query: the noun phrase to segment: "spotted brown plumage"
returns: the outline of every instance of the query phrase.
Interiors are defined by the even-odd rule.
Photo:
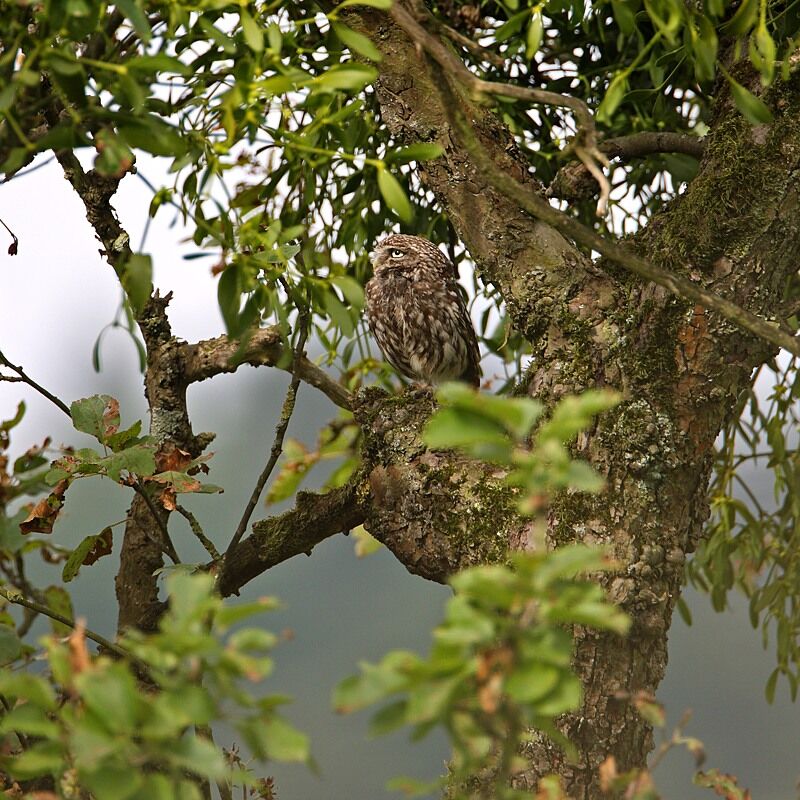
[[[479,349],[476,336],[457,282],[457,274],[454,266],[432,242],[417,236],[394,234],[382,240],[371,254],[374,276],[366,285],[366,307],[369,326],[387,361],[400,373],[413,380],[430,384],[450,380],[462,380],[476,386],[480,383]]]

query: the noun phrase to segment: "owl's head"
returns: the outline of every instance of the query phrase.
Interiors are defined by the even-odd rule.
[[[393,234],[380,241],[369,255],[376,275],[386,271],[404,272],[423,268],[453,271],[448,261],[438,248],[430,241],[421,237],[401,234]]]

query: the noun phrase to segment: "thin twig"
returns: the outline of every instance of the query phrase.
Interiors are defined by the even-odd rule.
[[[11,363],[0,350],[0,365],[8,368],[15,372],[19,377],[15,378],[0,376],[0,381],[18,382],[24,382],[54,404],[69,417],[71,418],[70,408],[61,400],[28,376],[22,368]]]
[[[179,504],[176,504],[176,511],[184,517],[188,521],[190,528],[214,561],[218,561],[221,557],[214,544],[205,534],[199,522],[193,513]]]
[[[12,244],[8,247],[8,255],[17,255],[18,249],[18,238],[15,234],[0,217],[0,222],[6,230],[11,236],[13,240]]]
[[[172,542],[168,530],[164,521],[158,510],[147,492],[137,480],[130,484],[136,493],[144,500],[157,524],[163,537],[163,542],[159,543],[163,552],[170,557],[174,564],[180,564],[181,562]]]
[[[520,86],[513,84],[488,81],[479,78],[470,71],[456,54],[443,44],[441,40],[427,31],[408,10],[398,3],[394,3],[388,13],[399,27],[404,30],[411,40],[419,45],[447,72],[451,74],[476,93],[510,97],[538,104],[569,108],[574,113],[578,126],[578,131],[574,145],[574,152],[599,183],[601,190],[601,199],[611,191],[607,179],[599,165],[608,163],[606,156],[598,150],[596,129],[593,116],[587,104],[581,99],[544,90]],[[605,212],[598,203],[597,216],[604,216]],[[428,15],[428,11],[419,11]]]
[[[479,58],[488,62],[501,69],[505,69],[506,65],[506,59],[502,56],[484,47],[470,38],[448,25],[440,22],[438,25],[440,31],[453,41],[471,52]]]
[[[226,551],[226,556],[233,550],[242,538],[265,485],[271,474],[282,452],[285,434],[294,409],[297,390],[301,380],[299,365],[304,353],[304,349],[308,334],[307,315],[302,311],[297,321],[300,328],[298,339],[294,351],[294,366],[292,378],[285,397],[281,411],[280,418],[276,427],[275,436],[268,461],[259,477],[237,528]]]
[[[46,616],[75,630],[76,625],[75,621],[57,612],[45,605],[25,597],[13,591],[0,587],[0,596],[4,598],[11,603],[19,605]],[[123,648],[95,632],[85,629],[85,635],[105,649],[123,659],[139,661],[136,657]]]

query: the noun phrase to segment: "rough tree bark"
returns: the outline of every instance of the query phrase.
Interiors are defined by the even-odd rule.
[[[473,257],[481,278],[497,287],[517,327],[531,342],[534,356],[519,389],[549,404],[566,394],[604,385],[622,391],[625,401],[579,439],[575,449],[607,478],[607,490],[600,496],[562,495],[550,505],[547,528],[550,547],[576,540],[609,545],[624,568],[604,578],[611,597],[633,617],[634,627],[626,640],[578,630],[575,666],[586,690],[582,709],[562,719],[561,728],[579,748],[579,762],[566,764],[559,749],[538,738],[527,746],[528,770],[517,777],[518,786],[534,789],[541,775],[559,772],[571,798],[599,798],[598,765],[613,754],[620,770],[643,766],[652,744],[651,730],[630,702],[635,692],[654,693],[666,668],[668,627],[681,587],[685,557],[695,548],[708,513],[707,487],[713,443],[755,368],[777,350],[723,318],[605,261],[595,263],[558,231],[524,211],[518,195],[496,189],[497,182],[475,161],[442,96],[442,81],[450,80],[387,15],[368,9],[347,12],[347,24],[371,37],[383,54],[376,90],[381,117],[398,141],[438,141],[445,155],[419,169],[422,181],[432,190]],[[351,397],[306,361],[304,378],[354,414],[365,435],[362,467],[349,485],[329,495],[302,494],[294,511],[261,522],[217,565],[221,592],[230,594],[273,565],[361,522],[412,571],[438,582],[467,564],[503,560],[508,549],[529,547],[529,522],[516,514],[513,495],[493,468],[423,448],[419,434],[433,407],[429,395],[415,393],[393,398],[371,389]],[[800,82],[796,70],[788,83],[778,83],[764,99],[776,115],[773,123],[752,128],[736,111],[723,85],[720,90],[699,173],[689,188],[631,242],[640,255],[765,317],[772,315],[796,266],[799,249]],[[165,301],[155,297],[139,318],[149,355],[146,383],[153,430],[163,450],[175,446],[197,455],[210,439],[192,434],[185,403],[186,386],[233,368],[227,361],[234,345],[224,338],[187,345],[170,334]],[[160,609],[152,570],[161,565],[163,545],[146,504],[137,496],[126,531],[118,585],[121,625],[149,626]],[[530,190],[541,191],[490,106],[469,98],[454,81],[447,89],[474,130],[492,168]],[[107,193],[87,193],[72,164],[62,162],[113,265],[120,240]],[[249,344],[245,362],[274,366],[280,355],[277,338],[265,330]],[[729,65],[739,81],[758,89],[745,69]]]

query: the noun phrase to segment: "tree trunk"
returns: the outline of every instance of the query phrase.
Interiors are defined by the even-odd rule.
[[[586,690],[581,710],[562,719],[561,729],[578,746],[579,762],[568,765],[559,749],[540,737],[526,747],[530,768],[515,780],[519,787],[534,790],[541,775],[559,773],[571,798],[600,798],[598,766],[612,754],[620,770],[644,766],[652,744],[651,730],[630,699],[655,694],[667,662],[667,633],[683,581],[685,557],[694,550],[709,512],[707,492],[714,439],[731,417],[755,367],[775,355],[776,348],[747,334],[724,319],[602,261],[595,265],[557,232],[523,212],[513,198],[498,193],[472,163],[439,98],[435,71],[404,33],[374,12],[360,12],[349,21],[379,44],[383,54],[377,91],[382,118],[400,141],[437,141],[445,155],[419,169],[422,180],[436,195],[472,255],[482,278],[498,288],[518,329],[532,342],[534,356],[520,388],[546,403],[590,387],[612,387],[622,392],[626,400],[578,439],[575,450],[608,479],[605,492],[597,497],[571,493],[555,498],[548,512],[548,539],[553,547],[575,540],[608,546],[625,567],[603,579],[613,600],[630,614],[634,624],[626,642],[588,630],[576,630],[575,668]],[[688,189],[635,238],[639,254],[769,319],[796,269],[800,235],[797,171],[800,166],[800,88],[796,74],[788,84],[778,83],[765,99],[775,112],[775,123],[751,127],[736,110],[724,85],[721,89],[700,170]],[[381,540],[396,538],[396,530],[432,529],[438,494],[406,474],[430,454],[387,468],[385,456],[373,470],[369,529]],[[464,116],[471,120],[495,167],[531,185],[526,165],[516,158],[512,139],[491,112],[462,98]],[[498,522],[462,552],[492,561],[497,555],[491,543],[500,540],[525,546],[524,522],[510,513],[505,497],[499,496],[485,507],[481,518]],[[447,522],[470,519],[481,500],[454,493],[448,496]],[[415,573],[425,544],[393,551]],[[378,430],[407,430],[407,410],[398,404],[393,425],[383,419]],[[755,76],[733,65],[737,80],[758,89]],[[451,548],[439,555],[454,568],[465,563]],[[383,513],[388,495],[400,519]]]

